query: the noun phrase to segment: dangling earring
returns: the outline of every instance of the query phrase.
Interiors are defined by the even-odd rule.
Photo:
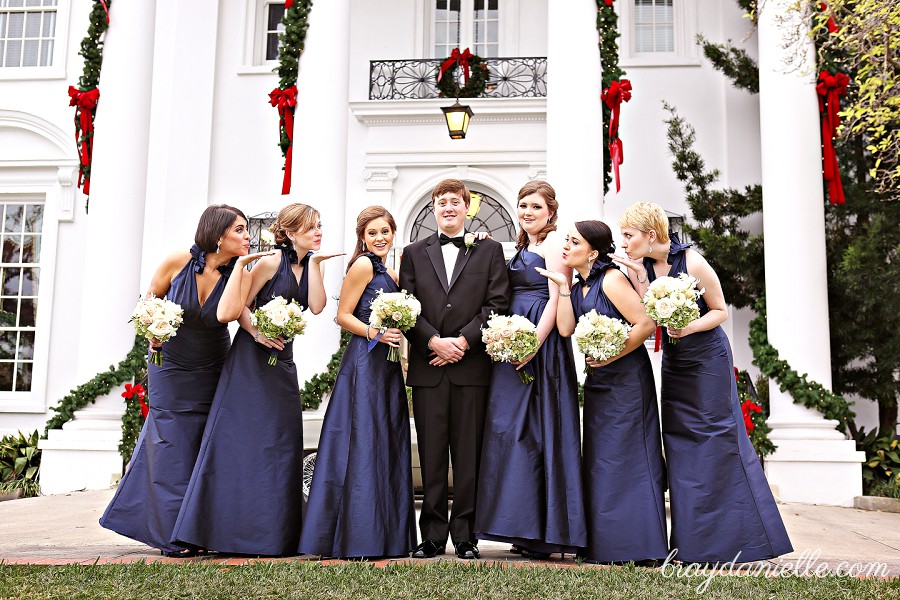
[[[219,254],[220,252],[221,241],[217,241],[216,248],[216,254]]]
[[[649,243],[648,254],[652,254],[653,247],[652,246],[652,241]]]

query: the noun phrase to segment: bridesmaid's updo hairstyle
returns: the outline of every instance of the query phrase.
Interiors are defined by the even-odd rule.
[[[373,205],[362,210],[357,219],[356,229],[357,241],[355,247],[354,253],[349,261],[347,268],[348,273],[353,263],[363,254],[367,251],[364,238],[367,225],[372,221],[379,218],[384,218],[387,222],[393,233],[396,233],[397,227],[394,219],[390,212],[384,207],[377,205]]]
[[[319,212],[311,206],[299,203],[292,203],[281,209],[275,221],[268,229],[274,234],[276,244],[291,244],[287,234],[288,231],[292,232],[305,233],[316,226],[320,218]]]
[[[547,181],[536,180],[525,184],[520,190],[517,196],[517,201],[536,193],[544,199],[548,209],[552,214],[548,222],[537,235],[537,242],[541,244],[550,232],[557,230],[556,222],[558,218],[558,204],[554,188]],[[528,235],[524,230],[520,229],[516,245],[517,250],[527,247],[529,243]]]
[[[204,252],[215,252],[220,239],[226,235],[238,217],[243,218],[246,224],[247,219],[242,211],[234,207],[223,204],[217,204],[206,207],[199,220],[194,239],[195,244]]]
[[[591,247],[594,250],[598,251],[599,255],[608,258],[605,255],[609,253],[614,253],[616,248],[613,242],[611,230],[607,224],[598,220],[588,220],[575,222],[575,227],[578,232]]]
[[[646,233],[654,230],[657,240],[661,243],[669,242],[668,225],[668,219],[664,210],[661,206],[655,203],[647,202],[638,202],[626,208],[619,219],[619,226],[633,228]]]

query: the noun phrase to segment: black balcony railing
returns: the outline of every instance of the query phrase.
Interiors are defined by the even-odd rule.
[[[412,59],[410,60],[370,61],[370,100],[399,99],[426,99],[439,97],[439,91],[436,85],[436,75],[442,61],[441,59]],[[547,57],[525,57],[523,58],[491,58],[485,59],[488,69],[488,77],[485,92],[482,97],[546,97]],[[455,73],[461,85],[463,76],[462,69],[456,69]]]

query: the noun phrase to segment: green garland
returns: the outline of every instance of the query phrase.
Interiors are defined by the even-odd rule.
[[[125,398],[126,407],[122,417],[122,436],[119,448],[119,452],[125,462],[131,459],[136,443],[145,420],[141,412],[141,406],[137,393],[130,398]],[[143,372],[134,380],[140,379],[140,383],[146,391],[144,400],[149,405],[150,399],[148,381],[145,363]]]
[[[82,40],[78,54],[84,58],[83,72],[78,82],[79,89],[84,92],[98,87],[102,63],[103,42],[101,38],[108,28],[106,11],[99,0],[94,0],[94,5],[89,16],[90,23],[86,37]],[[107,0],[107,7],[111,6],[113,0]]]
[[[108,371],[101,372],[89,381],[70,391],[68,395],[62,398],[56,406],[50,408],[58,414],[47,422],[44,433],[45,439],[50,429],[59,429],[66,423],[73,419],[76,411],[94,402],[97,397],[109,393],[113,388],[136,378],[146,367],[146,340],[142,337],[136,335],[134,345],[125,358],[115,366],[111,365]]]
[[[820,384],[807,378],[807,374],[801,375],[790,367],[787,361],[781,359],[777,350],[769,343],[766,325],[766,303],[764,296],[757,300],[756,307],[757,316],[749,323],[749,342],[754,358],[752,362],[758,367],[763,375],[777,382],[781,391],[789,393],[793,397],[793,401],[820,412],[825,418],[838,421],[837,429],[846,434],[848,426],[852,425],[855,414],[850,407],[850,403],[841,396],[833,393]]]
[[[308,19],[312,5],[312,0],[295,0],[290,8],[286,9],[282,19],[285,29],[279,36],[280,43],[278,57],[279,65],[275,70],[280,78],[279,88],[286,89],[296,84],[298,76],[300,57],[304,49],[306,35],[308,27]]]
[[[618,30],[618,17],[613,6],[604,0],[596,0],[597,10],[596,26],[599,36],[599,45],[602,73],[602,90],[607,89],[613,81],[619,81],[627,74],[619,66],[619,51],[616,39],[621,36]],[[601,101],[603,125],[602,130],[602,139],[604,174],[603,193],[607,193],[612,180],[611,167],[611,159],[609,149],[609,126],[612,114],[612,110]]]
[[[317,374],[307,381],[304,387],[301,391],[301,403],[304,410],[314,410],[320,405],[323,395],[330,392],[334,386],[343,355],[344,351],[350,340],[351,335],[347,330],[342,330],[339,347],[329,361],[324,372]]]
[[[437,86],[440,91],[440,97],[453,98],[472,98],[481,96],[485,90],[488,77],[488,70],[487,65],[481,57],[473,54],[469,61],[470,75],[464,86],[460,87],[456,75],[459,65],[458,61],[448,68],[437,82]],[[440,73],[440,66],[438,66],[435,75],[436,79]]]

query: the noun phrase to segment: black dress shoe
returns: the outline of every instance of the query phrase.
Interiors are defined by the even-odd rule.
[[[425,541],[418,545],[412,554],[412,558],[432,558],[438,555],[444,555],[446,546],[435,540],[426,539]]]
[[[466,541],[457,543],[455,548],[456,550],[457,557],[461,559],[476,559],[480,557],[480,553],[477,547],[473,543]]]

